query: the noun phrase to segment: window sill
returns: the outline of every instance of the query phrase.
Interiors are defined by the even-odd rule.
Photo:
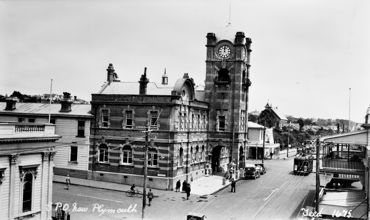
[[[82,135],[84,136],[78,135],[75,137],[80,138],[85,138],[87,136]]]
[[[134,167],[134,164],[122,163],[120,163],[119,166],[126,167]]]
[[[98,163],[96,164],[103,165],[109,165],[109,162],[103,162],[99,161],[95,163]]]
[[[77,165],[79,163],[76,161],[69,161],[68,164],[71,165]]]
[[[13,219],[19,220],[21,219],[33,217],[42,213],[40,212],[42,211],[38,210],[36,211],[30,211],[23,213],[17,217],[16,217]]]

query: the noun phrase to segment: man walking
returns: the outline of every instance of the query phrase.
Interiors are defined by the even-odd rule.
[[[187,200],[188,200],[190,196],[191,188],[190,183],[188,183],[185,190],[187,195]]]
[[[70,179],[69,174],[67,174],[66,181],[66,189],[69,190],[69,187],[71,183]]]
[[[149,191],[147,195],[149,201],[148,206],[151,206],[151,202],[154,196],[150,188]]]
[[[231,192],[234,192],[235,194],[236,188],[236,182],[234,178],[232,178],[231,183]]]

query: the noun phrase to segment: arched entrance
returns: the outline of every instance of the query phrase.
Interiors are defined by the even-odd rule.
[[[222,146],[217,146],[212,149],[212,170],[214,174],[221,171],[220,166],[220,159]]]

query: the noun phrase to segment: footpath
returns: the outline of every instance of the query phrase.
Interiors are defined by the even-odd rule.
[[[191,185],[191,194],[199,196],[206,196],[211,195],[229,186],[231,183],[230,181],[226,181],[223,185],[223,177],[211,175],[212,176],[205,176],[197,179],[190,183]],[[99,181],[83,179],[78,178],[70,177],[71,185],[78,185],[82,186],[98,188],[112,190],[124,192],[130,191],[130,185],[108,182]],[[54,175],[53,182],[61,183],[65,183],[67,177],[58,175]],[[169,190],[164,190],[152,189],[155,195],[159,195],[164,194]],[[142,187],[138,186],[137,187],[140,191]]]

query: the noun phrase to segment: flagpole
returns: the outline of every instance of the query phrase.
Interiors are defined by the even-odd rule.
[[[351,88],[349,88],[349,108],[348,123],[348,130],[350,133],[350,118],[351,104]]]
[[[51,79],[50,88],[49,103],[49,112],[48,123],[52,122],[51,121],[51,109],[52,95],[52,87],[53,79]]]

